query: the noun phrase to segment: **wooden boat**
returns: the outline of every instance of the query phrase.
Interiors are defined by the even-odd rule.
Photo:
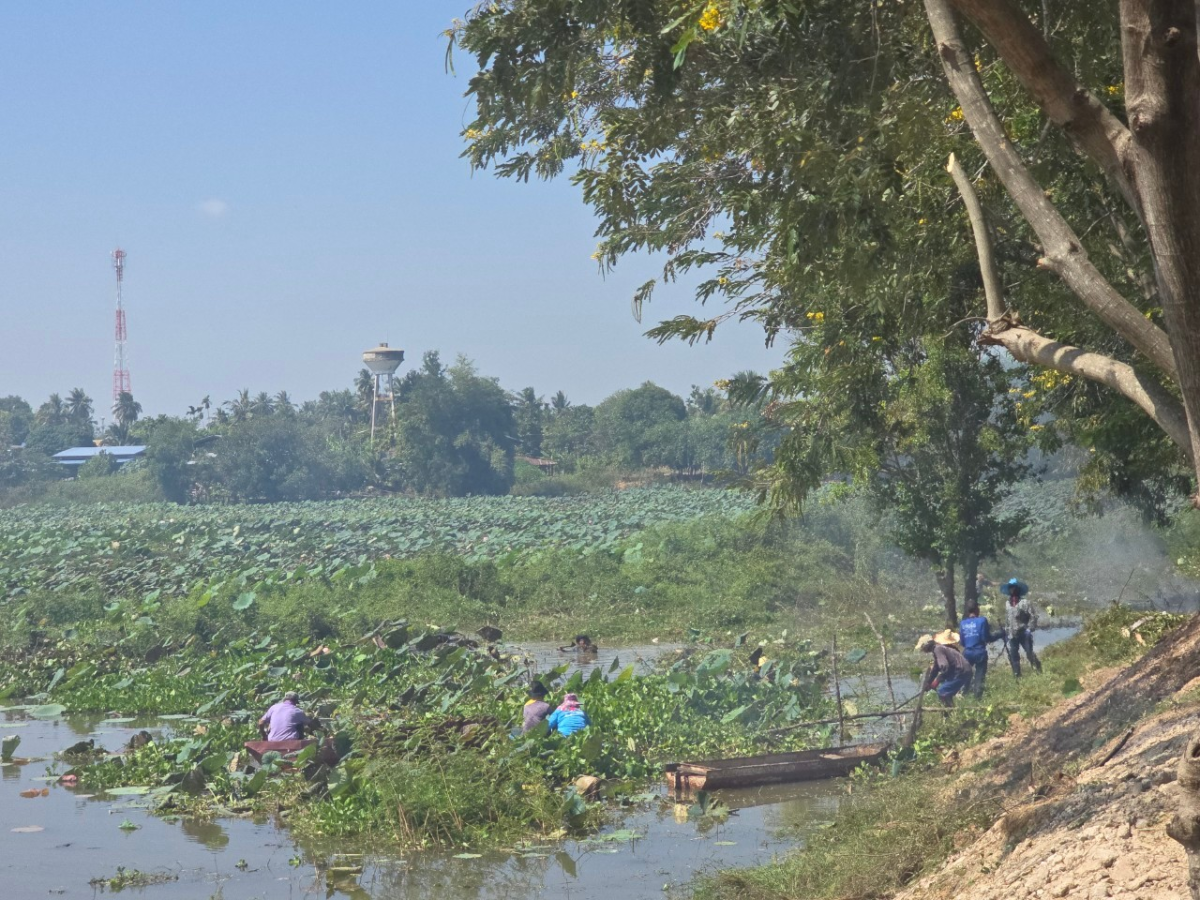
[[[665,768],[667,783],[674,791],[709,790],[832,778],[845,776],[861,765],[878,763],[890,747],[889,743],[874,743],[777,754],[668,764]]]
[[[284,763],[293,761],[298,753],[305,748],[317,743],[315,737],[297,740],[277,741],[251,741],[245,742],[244,747],[256,763],[261,763],[263,755],[272,751],[279,753]],[[317,755],[318,761],[331,765],[337,764],[338,756],[330,740],[326,739],[318,750]]]

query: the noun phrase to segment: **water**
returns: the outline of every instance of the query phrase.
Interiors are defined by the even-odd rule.
[[[172,723],[107,724],[95,717],[72,717],[48,721],[29,719],[21,711],[0,712],[0,736],[20,734],[19,757],[45,757],[44,761],[0,766],[0,895],[7,900],[97,897],[89,879],[113,877],[118,867],[171,875],[178,879],[137,890],[132,896],[168,900],[347,897],[362,900],[439,897],[451,900],[508,900],[542,898],[574,900],[646,900],[664,897],[664,887],[677,888],[710,870],[762,864],[802,844],[806,836],[832,819],[847,789],[845,780],[720,792],[716,796],[733,811],[725,821],[687,820],[687,805],[674,805],[664,796],[629,813],[592,840],[557,842],[523,852],[493,851],[474,859],[457,859],[450,853],[370,854],[362,858],[362,874],[328,877],[324,867],[336,855],[356,852],[353,842],[306,843],[295,840],[281,823],[270,819],[170,820],[151,815],[136,798],[92,796],[44,779],[54,753],[89,737],[113,751],[141,728],[168,733]],[[593,658],[558,653],[554,646],[533,644],[522,647],[537,672],[569,660],[586,671],[597,666],[607,672],[615,657],[644,671],[663,656],[677,654],[678,646],[660,645],[605,651]],[[844,681],[843,690],[865,708],[887,702],[883,677],[873,676]],[[1037,647],[1045,647],[1074,633],[1077,628],[1039,630]],[[915,694],[918,684],[906,675],[892,679],[899,703]],[[20,792],[47,787],[48,797],[22,798]],[[618,832],[638,835],[637,839],[604,840]],[[139,827],[129,832],[119,827],[125,820]]]
[[[564,664],[568,664],[567,677],[579,670],[586,676],[598,667],[604,674],[612,671],[614,676],[632,664],[636,674],[649,674],[664,659],[675,659],[684,651],[684,645],[671,643],[637,645],[615,648],[600,646],[594,653],[582,653],[572,650],[564,652],[559,650],[559,645],[548,642],[525,642],[518,645],[505,645],[504,651],[524,660],[533,675],[537,675]]]
[[[174,876],[178,879],[137,890],[138,897],[237,900],[334,896],[361,898],[447,897],[456,900],[553,897],[580,900],[662,898],[664,885],[680,886],[704,871],[763,863],[801,843],[806,833],[831,819],[845,790],[845,783],[832,782],[723,793],[719,796],[733,811],[725,821],[687,821],[686,806],[675,806],[664,797],[625,816],[606,831],[636,832],[637,839],[605,840],[605,832],[590,840],[558,842],[524,852],[490,852],[477,859],[456,859],[452,854],[368,855],[361,874],[330,879],[321,871],[334,854],[354,852],[353,843],[307,844],[295,840],[279,822],[224,819],[213,822],[161,819],[150,814],[135,798],[94,796],[43,779],[52,754],[87,737],[113,750],[146,724],[111,726],[83,717],[40,722],[11,711],[0,716],[0,735],[20,734],[19,756],[47,757],[46,761],[0,766],[0,895],[10,900],[53,897],[92,898],[98,894],[88,880],[114,876],[118,866]],[[48,788],[47,797],[22,798],[21,790]],[[120,829],[127,819],[137,830]]]

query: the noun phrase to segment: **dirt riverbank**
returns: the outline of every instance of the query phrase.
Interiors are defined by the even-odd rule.
[[[1200,729],[1200,619],[1196,619],[1166,637],[1144,657],[1128,667],[1095,672],[1085,682],[1085,691],[1030,722],[1015,721],[1006,735],[947,759],[959,773],[945,802],[995,804],[1002,813],[988,831],[961,834],[958,851],[944,865],[897,896],[906,900],[968,896],[976,900],[1020,900],[1024,898],[1188,898],[1183,849],[1166,835],[1165,827],[1177,807],[1176,765],[1189,737]]]

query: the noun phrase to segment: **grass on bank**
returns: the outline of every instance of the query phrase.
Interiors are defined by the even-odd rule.
[[[985,831],[1005,812],[1002,797],[985,797],[963,802],[956,799],[952,786],[960,774],[946,772],[941,755],[950,748],[980,743],[1004,733],[1012,714],[1031,719],[1081,690],[1080,681],[1090,670],[1134,660],[1167,631],[1185,621],[1187,616],[1160,616],[1148,630],[1145,647],[1122,632],[1146,613],[1115,606],[1090,619],[1080,634],[1040,653],[1045,672],[1014,678],[1002,656],[992,667],[983,701],[963,700],[948,718],[927,711],[915,758],[898,778],[886,770],[856,778],[854,797],[841,807],[832,825],[809,838],[806,846],[773,863],[753,868],[727,870],[696,884],[695,900],[860,900],[891,896],[947,859],[962,843],[964,834]]]

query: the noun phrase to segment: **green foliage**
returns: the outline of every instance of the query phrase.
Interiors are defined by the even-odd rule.
[[[75,637],[5,657],[0,674],[6,693],[68,700],[74,712],[93,710],[166,717],[168,733],[123,754],[74,761],[73,772],[87,790],[171,796],[175,810],[198,810],[213,802],[254,806],[299,792],[298,778],[268,754],[257,771],[245,770],[241,747],[259,713],[286,688],[299,691],[311,708],[321,702],[344,751],[355,749],[340,765],[309,773],[311,802],[296,811],[304,830],[329,834],[376,833],[412,847],[508,841],[532,828],[543,832],[595,823],[599,817],[563,786],[583,774],[640,781],[656,775],[663,761],[685,753],[732,754],[776,746],[804,746],[807,732],[769,739],[764,730],[827,710],[821,657],[803,642],[778,642],[770,671],[756,672],[744,643],[737,649],[698,645],[665,672],[639,676],[631,668],[562,679],[566,665],[540,676],[555,692],[576,691],[592,715],[593,727],[569,739],[535,732],[515,740],[509,735],[520,719],[527,673],[522,660],[499,657],[455,643],[438,643],[430,630],[391,622],[381,630],[387,641],[312,641],[281,638],[274,628],[248,631],[245,624],[211,643],[190,638],[165,653],[147,654],[147,640],[163,641],[165,632],[152,621],[162,608],[156,598],[146,598],[120,636],[92,642]],[[65,704],[25,709],[33,716],[60,717]]]
[[[116,460],[109,453],[100,453],[83,463],[78,470],[77,477],[84,480],[105,477],[115,474],[120,467]]]
[[[182,503],[189,499],[194,480],[190,472],[198,436],[195,422],[183,420],[168,420],[153,429],[147,441],[147,464],[165,499],[171,502]]]
[[[1165,634],[1189,621],[1191,617],[1187,615],[1136,610],[1113,603],[1112,607],[1086,619],[1083,635],[1098,664],[1114,664],[1128,661],[1139,656],[1159,641]]]
[[[29,507],[0,511],[0,582],[7,597],[19,596],[35,588],[50,591],[101,586],[119,596],[136,596],[156,590],[179,597],[201,582],[233,587],[363,577],[370,560],[443,551],[462,554],[469,560],[522,556],[557,548],[586,554],[616,547],[628,535],[656,523],[694,519],[706,515],[736,515],[752,508],[748,496],[728,491],[659,488],[564,499],[470,498],[442,501],[390,499],[246,507],[129,506],[120,509],[56,510]],[[93,483],[115,484],[130,476],[124,474]]]

